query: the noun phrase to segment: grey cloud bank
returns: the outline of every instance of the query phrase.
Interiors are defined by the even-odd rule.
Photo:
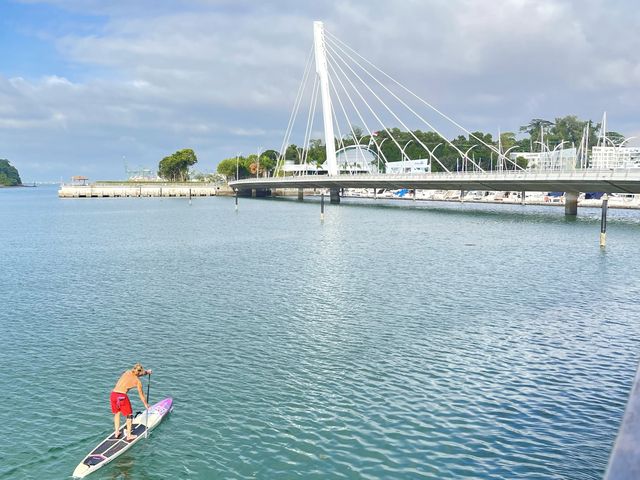
[[[53,180],[81,173],[94,178],[121,178],[124,174],[122,156],[131,164],[155,167],[162,156],[184,147],[194,148],[200,157],[200,168],[213,169],[219,160],[239,152],[250,153],[261,147],[279,148],[312,39],[312,20],[324,20],[327,29],[407,86],[470,128],[487,131],[514,130],[534,117],[550,118],[572,113],[597,120],[606,109],[613,128],[629,136],[640,133],[640,37],[637,33],[640,17],[635,2],[512,0],[489,3],[478,1],[332,1],[313,6],[288,1],[264,3],[193,0],[181,2],[153,2],[54,0],[45,3],[104,19],[101,27],[89,33],[82,29],[54,36],[44,31],[64,60],[76,67],[71,73],[62,68],[42,78],[6,76],[0,67],[0,158],[10,158],[26,180]]]

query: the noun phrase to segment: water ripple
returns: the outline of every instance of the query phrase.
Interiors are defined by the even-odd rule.
[[[318,203],[242,200],[237,215],[231,198],[196,199],[191,207],[179,199],[121,199],[117,201],[60,202],[39,188],[17,202],[1,190],[0,222],[9,227],[0,233],[0,248],[13,253],[1,260],[0,287],[10,302],[0,313],[0,377],[6,404],[18,406],[18,411],[3,410],[0,420],[12,429],[11,437],[0,437],[0,478],[68,478],[77,463],[112,427],[107,397],[119,372],[137,360],[153,367],[152,400],[172,395],[176,410],[148,439],[96,474],[96,479],[404,478],[601,479],[638,361],[639,333],[634,321],[639,313],[638,219],[628,212],[612,215],[612,246],[604,253],[597,248],[597,220],[588,212],[576,222],[567,222],[557,210],[441,205],[406,208],[364,205],[327,206],[325,223],[318,222]]]

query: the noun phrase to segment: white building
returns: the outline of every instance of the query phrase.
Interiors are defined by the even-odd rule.
[[[597,169],[628,168],[640,168],[640,147],[626,147],[604,146],[594,146],[592,149],[590,168]]]
[[[402,161],[388,162],[386,166],[386,173],[393,174],[398,174],[407,173],[411,174],[416,173],[430,173],[430,159],[416,159],[414,160],[408,160]]]
[[[577,152],[576,148],[568,148],[549,151],[537,152],[512,152],[509,156],[514,163],[518,157],[524,157],[527,161],[527,170],[541,171],[556,170],[569,170],[575,168],[577,160]]]
[[[313,175],[326,172],[321,172],[319,168],[314,164],[297,164],[292,160],[286,160],[282,166],[282,170],[285,174],[298,175]]]
[[[351,145],[340,149],[336,151],[336,159],[339,172],[343,174],[376,173],[379,171],[378,166],[378,157],[377,153],[369,148],[365,145]],[[326,168],[326,164],[323,164],[323,168]]]

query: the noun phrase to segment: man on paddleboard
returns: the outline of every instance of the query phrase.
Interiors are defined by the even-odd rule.
[[[140,363],[136,363],[132,369],[124,372],[116,384],[111,394],[110,398],[112,413],[114,413],[114,423],[115,431],[114,435],[117,439],[120,433],[120,414],[122,413],[126,418],[126,427],[127,435],[126,440],[131,440],[137,437],[131,434],[133,415],[131,404],[127,394],[130,389],[137,387],[140,398],[148,410],[149,406],[143,393],[140,377],[152,373],[152,370],[145,370]]]

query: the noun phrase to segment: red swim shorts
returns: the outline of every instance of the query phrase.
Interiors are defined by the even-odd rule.
[[[132,415],[132,409],[130,401],[126,394],[112,391],[110,398],[111,405],[111,409],[114,414],[119,412],[126,416]]]

